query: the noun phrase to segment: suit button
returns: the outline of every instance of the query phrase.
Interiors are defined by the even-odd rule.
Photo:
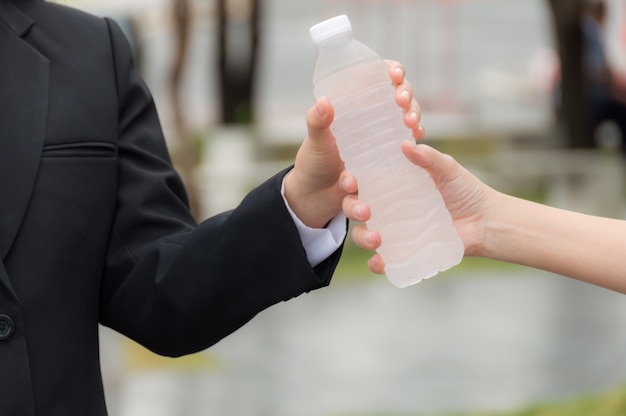
[[[0,341],[8,339],[12,335],[13,331],[13,322],[10,317],[6,315],[0,314]]]

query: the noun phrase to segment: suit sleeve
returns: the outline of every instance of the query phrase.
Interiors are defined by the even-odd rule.
[[[285,171],[281,172],[254,190],[233,210],[216,216],[196,225],[188,210],[184,188],[170,161],[153,101],[147,88],[133,67],[129,45],[118,26],[107,19],[113,53],[119,102],[118,183],[115,220],[110,239],[102,287],[101,322],[133,339],[159,354],[174,356],[195,352],[208,347],[239,328],[261,311],[278,302],[288,300],[305,292],[328,285],[341,253],[341,248],[314,269],[310,266],[295,226],[283,202],[280,187]]]

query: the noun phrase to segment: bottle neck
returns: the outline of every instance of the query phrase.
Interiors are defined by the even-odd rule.
[[[320,42],[316,45],[318,50],[328,48],[334,48],[345,44],[355,40],[354,35],[352,31],[347,31],[349,32],[344,32],[333,36],[326,39]]]

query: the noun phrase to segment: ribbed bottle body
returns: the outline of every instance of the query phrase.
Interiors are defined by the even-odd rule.
[[[331,100],[335,113],[332,129],[341,156],[348,170],[356,176],[359,186],[359,198],[370,206],[372,215],[367,227],[381,232],[382,244],[378,251],[386,263],[386,276],[397,287],[406,287],[454,266],[462,260],[464,249],[440,194],[427,173],[407,160],[401,152],[400,145],[402,141],[411,138],[411,131],[404,125],[402,113],[395,101],[395,89],[391,84],[387,66],[372,50],[352,38],[351,34],[344,34],[319,45],[314,80],[314,95],[318,98],[324,95]]]

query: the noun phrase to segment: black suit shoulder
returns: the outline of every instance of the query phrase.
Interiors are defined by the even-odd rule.
[[[23,1],[16,4],[27,16],[34,20],[34,24],[26,39],[36,49],[46,56],[51,56],[58,61],[65,59],[76,66],[100,64],[104,61],[110,60],[110,36],[107,24],[104,19],[64,5],[42,1]]]
[[[100,37],[104,34],[103,40],[106,38],[106,26],[102,18],[77,9],[60,4],[38,0],[14,1],[15,6],[35,21],[37,26],[45,30],[46,34],[50,36],[62,38],[63,37],[73,39],[66,46],[70,47],[75,43]]]

